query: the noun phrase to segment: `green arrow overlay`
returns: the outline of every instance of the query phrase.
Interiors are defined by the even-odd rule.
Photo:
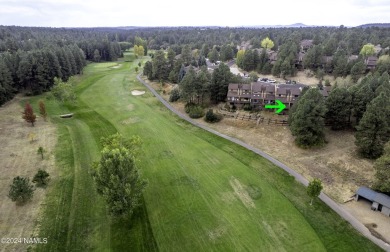
[[[280,100],[276,100],[274,101],[278,104],[276,105],[265,105],[265,108],[268,109],[277,109],[275,113],[277,113],[277,114],[283,111],[286,107]]]

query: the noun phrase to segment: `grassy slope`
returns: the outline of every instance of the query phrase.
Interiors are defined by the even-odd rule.
[[[316,251],[325,250],[334,251],[366,251],[375,250],[374,246],[361,237],[325,205],[317,202],[313,209],[308,207],[308,200],[304,188],[279,169],[255,155],[231,143],[191,126],[175,117],[163,107],[149,94],[138,97],[130,96],[131,88],[145,89],[134,80],[135,74],[127,74],[131,63],[123,63],[122,68],[113,70],[102,64],[93,64],[87,67],[78,91],[81,95],[77,106],[60,107],[54,103],[48,104],[50,115],[72,111],[77,116],[70,120],[57,120],[60,134],[57,151],[57,162],[63,175],[54,182],[47,200],[46,214],[41,227],[41,237],[49,237],[49,244],[39,247],[38,251],[84,251],[95,248],[99,251],[144,251],[157,250],[149,225],[149,218],[160,250],[164,251],[233,250],[261,250]],[[115,132],[115,128],[125,135],[139,134],[144,141],[145,152],[140,164],[144,174],[149,180],[149,186],[145,194],[146,204],[131,221],[113,223],[107,215],[101,198],[97,197],[89,171],[89,163],[98,156],[100,136]],[[261,189],[262,197],[255,201],[255,208],[247,208],[235,197],[230,183],[233,177],[245,185],[251,184]]]

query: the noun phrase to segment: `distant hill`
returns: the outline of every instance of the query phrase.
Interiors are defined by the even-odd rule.
[[[386,28],[390,28],[390,23],[372,23],[370,24],[365,24],[357,26],[359,28],[366,28],[373,27]]]
[[[256,28],[289,28],[312,27],[317,27],[314,25],[308,25],[301,23],[293,23],[295,24],[283,25],[259,25],[249,26],[245,26],[243,27]]]

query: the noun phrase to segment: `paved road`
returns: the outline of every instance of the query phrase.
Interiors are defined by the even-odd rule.
[[[155,91],[151,86],[141,79],[139,74],[136,78],[151,91],[168,109],[183,119],[194,125],[214,134],[231,141],[248,149],[260,155],[284,170],[294,177],[298,181],[306,186],[309,184],[308,180],[298,173],[284,164],[277,160],[271,156],[254,147],[247,144],[242,141],[232,137],[226,135],[216,131],[189,118],[185,115],[181,113],[174,108]],[[352,226],[366,237],[383,249],[390,252],[390,245],[379,239],[373,236],[367,228],[353,216],[348,212],[341,206],[324,193],[321,193],[319,197],[322,201],[326,204],[352,225]]]

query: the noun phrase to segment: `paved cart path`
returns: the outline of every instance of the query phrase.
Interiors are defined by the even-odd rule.
[[[147,83],[141,78],[141,73],[136,78],[144,85],[171,111],[184,120],[209,132],[231,141],[254,152],[259,155],[260,155],[274,164],[287,172],[291,175],[295,177],[295,179],[301,183],[306,186],[309,184],[308,180],[298,173],[286,165],[277,160],[271,156],[258,149],[251,146],[240,140],[221,133],[212,129],[193,120],[189,118],[185,115],[178,111],[173,107],[165,100]],[[319,197],[322,201],[326,204],[352,225],[352,226],[366,237],[383,249],[390,252],[390,245],[372,235],[368,229],[364,225],[348,212],[339,204],[322,192]]]

